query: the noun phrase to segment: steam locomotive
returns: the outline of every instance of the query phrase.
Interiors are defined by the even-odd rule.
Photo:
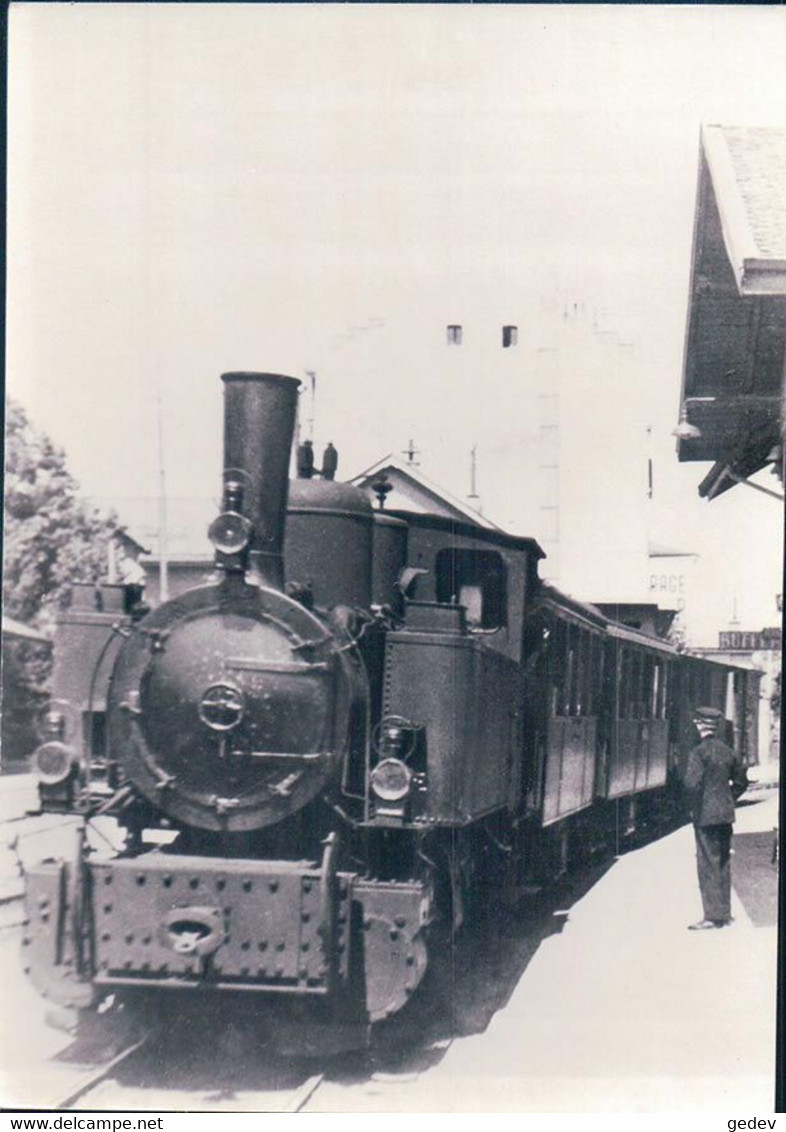
[[[731,738],[745,763],[755,762],[758,674],[680,654],[664,642],[616,623],[540,581],[538,543],[467,522],[384,509],[385,483],[376,509],[363,491],[333,479],[334,460],[315,476],[309,452],[301,452],[299,479],[287,480],[299,392],[297,380],[277,374],[225,373],[223,508],[209,529],[219,581],[190,590],[145,612],[132,586],[75,586],[72,606],[61,615],[55,647],[54,694],[36,760],[42,809],[83,816],[72,858],[40,862],[26,874],[25,966],[36,987],[52,1002],[79,1009],[95,1007],[109,992],[146,1003],[174,996],[235,995],[276,1017],[306,1021],[312,1034],[340,1027],[361,1035],[405,1006],[423,979],[435,933],[459,930],[474,899],[495,902],[547,884],[602,842],[624,840],[642,823],[678,807],[682,754],[692,743],[692,708],[699,702],[723,709]],[[99,816],[113,816],[124,836],[115,853],[92,852],[85,830]]]

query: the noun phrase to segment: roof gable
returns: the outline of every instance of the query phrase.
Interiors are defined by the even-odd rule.
[[[414,465],[402,462],[392,455],[388,455],[349,481],[366,492],[371,499],[376,499],[372,483],[384,474],[392,488],[385,500],[385,509],[434,515],[469,523],[491,530],[502,530],[498,526],[470,506],[430,480]]]

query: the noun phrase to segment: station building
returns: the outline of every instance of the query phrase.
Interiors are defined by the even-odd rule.
[[[677,452],[680,462],[713,462],[698,484],[699,495],[711,500],[740,484],[771,494],[782,502],[782,493],[773,489],[783,480],[784,395],[786,344],[786,130],[747,129],[713,125],[702,128],[684,361],[680,399]],[[776,475],[774,486],[752,478],[767,467]]]
[[[712,462],[698,484],[698,494],[710,501],[730,490],[752,489],[773,498],[773,505],[783,507],[784,431],[786,420],[786,130],[708,125],[701,132],[686,340],[676,435],[680,462]],[[775,761],[780,751],[779,683],[782,664],[782,631],[778,627],[746,632],[735,625],[719,633],[718,647],[701,650],[706,655],[733,662],[746,661],[763,671],[760,751]]]

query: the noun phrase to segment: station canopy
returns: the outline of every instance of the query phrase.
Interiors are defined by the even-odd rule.
[[[706,126],[702,129],[687,330],[678,431],[678,460],[715,462],[698,487],[700,495],[712,498],[772,463],[781,469],[786,331],[786,130]]]

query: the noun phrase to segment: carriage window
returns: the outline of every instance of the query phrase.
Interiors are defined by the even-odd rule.
[[[554,625],[549,644],[549,657],[551,696],[551,715],[554,717],[566,715],[567,711],[568,668],[567,663],[567,632],[564,622],[557,620]]]
[[[643,701],[642,690],[644,678],[644,657],[638,652],[633,654],[632,663],[633,675],[631,681],[631,706],[630,719],[640,719],[644,713],[643,708],[644,706]]]
[[[579,680],[579,650],[578,627],[570,624],[567,628],[568,648],[566,678],[565,715],[577,715],[577,699]]]
[[[624,718],[633,719],[636,717],[636,703],[638,694],[639,676],[639,662],[640,658],[638,654],[628,652],[626,655],[625,666],[628,670],[627,691],[627,696],[623,706],[623,710],[622,714]]]
[[[460,550],[445,549],[438,552],[436,560],[436,598],[439,603],[460,605],[465,608],[468,625],[472,628],[482,630],[496,630],[506,624],[506,568],[501,555],[492,551]]]
[[[597,715],[602,711],[603,691],[603,679],[605,658],[602,640],[593,632],[590,636],[590,658],[591,656],[589,692],[590,700],[590,714]]]
[[[668,666],[664,660],[656,660],[653,693],[653,718],[660,719],[665,719],[667,714],[666,710],[667,700],[668,676]]]
[[[593,635],[593,661],[591,669],[592,677],[592,714],[599,715],[604,711],[604,704],[607,698],[606,683],[606,675],[609,670],[610,659],[609,655],[610,647],[608,642],[604,642],[599,636]]]
[[[639,718],[650,718],[651,714],[651,692],[653,677],[653,665],[651,656],[643,655],[641,659],[641,678],[639,702]]]
[[[662,675],[660,685],[659,719],[667,719],[668,709],[671,666],[665,663],[662,667]]]
[[[617,717],[620,719],[626,718],[630,684],[630,671],[628,658],[626,649],[620,648],[616,656],[617,666],[617,678],[618,698]]]
[[[592,714],[591,693],[592,652],[592,638],[589,632],[582,630],[582,647],[581,651],[582,661],[582,712],[586,715]]]
[[[578,626],[572,625],[569,630],[570,635],[572,661],[571,665],[572,673],[571,692],[570,715],[577,715],[581,714],[582,694],[581,690],[582,670],[581,641],[581,634]]]
[[[586,633],[587,649],[586,653],[587,663],[587,715],[595,715],[596,691],[596,680],[597,676],[596,671],[600,659],[597,648],[597,643],[594,634]]]
[[[640,719],[644,713],[644,703],[642,693],[644,659],[640,653],[625,649],[623,653],[623,693],[621,699],[620,717],[628,719]]]
[[[641,657],[641,676],[638,718],[651,718],[651,707],[653,672],[653,667],[652,658],[646,654]]]
[[[576,625],[571,625],[570,630],[570,666],[571,676],[570,699],[570,715],[580,716],[587,713],[587,694],[586,685],[588,670],[587,643],[587,634]]]

